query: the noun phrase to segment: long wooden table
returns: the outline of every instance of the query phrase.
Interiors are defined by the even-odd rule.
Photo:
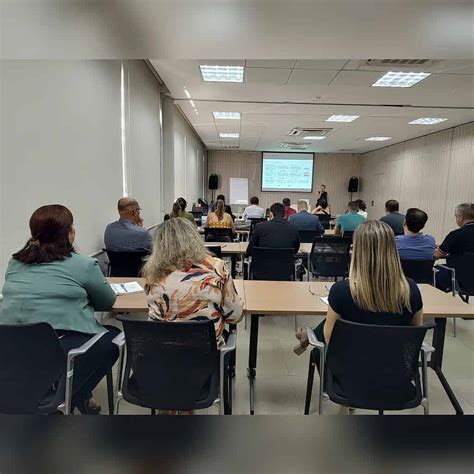
[[[327,306],[321,299],[322,295],[326,297],[333,282],[309,282],[234,280],[237,292],[243,300],[246,314],[251,316],[248,374],[250,381],[251,398],[252,402],[251,411],[253,415],[253,398],[254,380],[256,376],[259,318],[263,316],[280,315],[292,316],[297,315],[315,315],[324,316],[327,311]],[[445,293],[427,284],[421,284],[419,287],[422,295],[424,316],[435,320],[435,325],[432,344],[435,349],[430,361],[430,367],[435,371],[457,414],[463,414],[462,409],[446,379],[442,371],[442,365],[447,318],[474,318],[474,306],[465,303],[459,298],[455,298],[449,293]],[[113,312],[147,312],[148,308],[144,292],[119,296],[113,308]],[[137,281],[144,287],[144,278],[108,278],[111,283],[122,283],[128,281]]]

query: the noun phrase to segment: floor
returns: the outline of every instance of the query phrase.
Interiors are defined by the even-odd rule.
[[[257,376],[255,384],[255,413],[265,415],[290,415],[303,414],[309,356],[309,350],[299,357],[292,351],[296,341],[294,335],[294,316],[272,316],[260,318],[257,369]],[[463,409],[466,414],[474,414],[474,320],[457,319],[457,338],[453,337],[453,321],[448,319],[443,366],[443,370]],[[249,384],[246,373],[249,346],[250,318],[246,330],[243,321],[238,325],[237,364],[233,396],[233,414],[249,415]],[[429,368],[429,401],[431,414],[455,414],[454,410],[434,372]],[[149,410],[120,401],[120,414],[149,414]],[[105,380],[97,388],[94,395],[106,412],[107,403]],[[297,321],[298,326],[316,326],[323,317],[305,316],[298,316]],[[340,414],[340,406],[325,400],[323,407],[324,414]],[[311,414],[317,416],[318,378],[316,374],[313,392]],[[402,414],[423,414],[423,408],[419,408],[391,413]],[[219,414],[216,406],[199,412],[199,414]],[[371,411],[356,410],[355,414],[377,414]],[[432,342],[430,333],[427,341]]]

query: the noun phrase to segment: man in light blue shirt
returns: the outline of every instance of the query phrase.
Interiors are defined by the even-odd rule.
[[[435,248],[435,240],[433,236],[423,234],[421,231],[424,227],[428,219],[427,214],[422,210],[415,208],[409,208],[406,213],[403,225],[404,235],[400,235],[396,236],[396,244],[401,259],[420,260],[429,260],[434,258]]]
[[[298,212],[289,216],[287,221],[294,226],[300,231],[301,230],[318,231],[322,234],[324,234],[324,229],[320,223],[317,215],[312,214],[308,212],[308,203],[304,200],[300,200],[297,204]]]
[[[359,214],[359,205],[358,201],[351,201],[348,205],[348,213],[340,216],[337,221],[335,229],[334,235],[344,235],[345,232],[354,232],[360,224],[366,221],[366,217]]]
[[[118,201],[118,211],[120,216],[119,220],[108,225],[105,230],[104,239],[105,246],[108,250],[122,252],[130,252],[147,250],[151,252],[152,244],[152,237],[148,230],[143,227],[143,220],[140,215],[141,210],[137,201],[132,198],[123,198]]]

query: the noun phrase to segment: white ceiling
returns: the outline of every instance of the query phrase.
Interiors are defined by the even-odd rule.
[[[458,125],[474,120],[474,60],[439,60],[418,70],[433,74],[411,88],[387,88],[370,86],[388,70],[406,70],[399,67],[384,68],[369,66],[362,60],[270,60],[250,59],[245,60],[151,60],[152,64],[167,86],[172,96],[209,149],[223,149],[223,144],[236,144],[242,150],[281,151],[280,143],[284,141],[304,143],[309,141],[286,136],[290,129],[297,127],[314,128],[332,128],[325,139],[312,142],[307,151],[320,152],[365,152]],[[225,83],[203,82],[199,68],[200,64],[245,66],[244,83]],[[408,122],[421,117],[440,117],[449,119],[437,125],[409,125]],[[213,120],[213,111],[241,112],[241,120]],[[350,123],[325,122],[333,114],[357,115],[361,117]],[[367,143],[364,139],[372,136],[385,136],[394,137],[389,141]],[[221,132],[240,132],[240,139],[219,139]],[[183,91],[186,87],[198,111],[197,116]]]

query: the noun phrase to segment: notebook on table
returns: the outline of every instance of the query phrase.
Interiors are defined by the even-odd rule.
[[[144,287],[143,289],[138,282],[134,281],[130,282],[120,283],[110,283],[111,288],[112,288],[116,295],[121,295],[141,292],[144,291]]]

